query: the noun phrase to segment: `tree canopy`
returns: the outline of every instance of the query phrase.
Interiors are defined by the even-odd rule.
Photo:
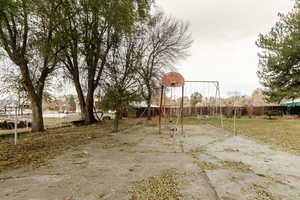
[[[204,97],[200,94],[202,93],[196,92],[192,94],[191,93],[191,97],[190,102],[191,106],[196,106],[196,104],[201,103],[203,98]]]
[[[110,108],[120,113],[135,101],[145,100],[150,108],[153,90],[157,84],[161,74],[171,69],[178,59],[185,58],[192,42],[188,23],[166,16],[161,12],[155,12],[152,0],[122,0],[118,1],[96,0],[63,0],[59,1],[45,0],[2,0],[0,4],[0,45],[1,61],[9,60],[8,73],[2,74],[1,79],[12,85],[19,91],[23,91],[31,104],[32,110],[32,131],[44,131],[43,112],[43,102],[48,99],[46,94],[53,89],[52,82],[59,83],[58,79],[70,79],[76,88],[77,98],[81,111],[82,120],[89,124],[97,120],[94,115],[95,107],[95,93],[102,97],[103,108]],[[75,100],[72,95],[71,103],[73,107]]]
[[[258,75],[265,88],[264,92],[268,101],[278,103],[284,99],[293,99],[300,96],[300,24],[300,4],[297,0],[294,9],[289,13],[285,15],[279,13],[280,19],[267,35],[260,35],[256,45],[263,50],[259,54],[259,64],[260,68],[258,72]]]

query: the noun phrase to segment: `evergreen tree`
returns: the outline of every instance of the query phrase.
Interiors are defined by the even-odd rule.
[[[265,88],[264,93],[267,97],[266,101],[279,103],[284,99],[293,99],[300,96],[300,20],[300,4],[297,0],[294,9],[286,15],[280,14],[280,19],[267,35],[260,35],[256,45],[262,49],[262,51],[259,55],[260,60],[259,64],[260,68],[258,72],[258,75],[262,83]]]

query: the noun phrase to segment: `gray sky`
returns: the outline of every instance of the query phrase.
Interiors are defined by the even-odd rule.
[[[249,95],[257,88],[261,87],[256,74],[258,67],[258,49],[255,44],[258,37],[259,33],[267,33],[278,19],[278,12],[286,13],[293,8],[293,2],[289,0],[156,0],[157,4],[168,14],[177,18],[189,21],[190,22],[194,43],[190,53],[191,56],[185,60],[180,62],[176,66],[186,79],[191,80],[217,80],[221,82],[222,91],[222,95],[227,96],[229,92],[234,91]]]

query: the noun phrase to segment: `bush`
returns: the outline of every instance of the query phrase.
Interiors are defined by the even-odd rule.
[[[264,113],[271,119],[271,117],[278,116],[282,116],[283,114],[283,112],[279,110],[269,110]]]
[[[249,118],[252,118],[254,113],[254,109],[253,106],[248,106],[247,109],[247,113]]]

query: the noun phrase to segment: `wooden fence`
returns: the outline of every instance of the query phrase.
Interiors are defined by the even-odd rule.
[[[245,107],[237,107],[236,111],[238,116],[263,116],[265,115],[267,111],[274,110],[280,111],[285,115],[300,115],[300,107],[296,107],[274,106],[264,106],[254,107],[248,106],[250,107],[243,106]],[[211,116],[214,115],[218,115],[220,112],[220,108],[212,107],[184,107],[184,111],[183,112],[185,117],[201,115],[207,115]],[[234,107],[227,106],[225,107],[221,107],[222,111],[222,114],[227,117],[232,117],[234,113]],[[165,107],[163,111],[166,115],[176,115],[178,112],[178,108]],[[147,116],[147,108],[137,108],[136,111],[136,117],[143,117]],[[160,112],[160,108],[154,107],[156,108],[151,108],[151,113],[152,117],[158,116]]]

